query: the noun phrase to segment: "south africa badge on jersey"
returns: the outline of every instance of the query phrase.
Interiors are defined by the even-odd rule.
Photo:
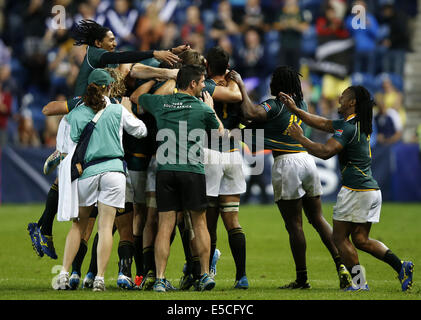
[[[271,106],[267,103],[265,102],[261,104],[263,108],[264,108],[266,112],[269,112],[271,110]]]

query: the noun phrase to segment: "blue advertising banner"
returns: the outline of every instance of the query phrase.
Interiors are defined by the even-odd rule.
[[[43,173],[43,167],[45,160],[54,150],[49,148],[24,148],[6,147],[1,150],[1,179],[0,183],[1,189],[1,203],[20,203],[45,202],[47,194],[56,177],[56,172],[46,176]]]
[[[54,150],[49,148],[28,148],[6,147],[0,152],[0,197],[1,203],[21,203],[44,202],[47,194],[56,177],[56,172],[46,176],[42,174],[44,161]],[[412,202],[421,201],[421,159],[418,145],[401,143],[391,146],[377,146],[372,149],[373,161],[372,166],[373,176],[379,183],[384,201]],[[255,203],[273,203],[273,189],[271,183],[271,168],[274,160],[270,153],[261,153],[264,160],[264,172],[260,175],[251,175],[251,169],[247,163],[247,155],[243,167],[247,183],[247,191],[242,197],[242,203],[250,202]],[[319,172],[323,190],[322,201],[334,202],[341,186],[340,172],[337,157],[326,160],[314,158]]]

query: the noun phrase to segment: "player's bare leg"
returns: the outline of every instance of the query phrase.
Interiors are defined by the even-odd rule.
[[[322,241],[330,253],[334,261],[336,267],[336,271],[339,271],[340,266],[342,263],[339,254],[338,250],[335,245],[332,238],[333,230],[330,224],[326,220],[323,215],[321,201],[320,196],[315,197],[303,197],[302,199],[304,212],[306,215],[309,222],[315,229],[318,233]]]
[[[279,200],[277,204],[284,221],[286,229],[289,235],[289,240],[292,253],[296,268],[296,275],[297,277],[295,281],[280,288],[309,288],[310,286],[307,280],[306,257],[306,242],[302,224],[302,202],[301,198],[296,200]]]

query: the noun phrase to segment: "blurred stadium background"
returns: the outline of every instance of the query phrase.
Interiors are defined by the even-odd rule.
[[[0,125],[1,203],[24,203],[43,202],[55,176],[42,176],[42,163],[54,148],[57,129],[60,117],[45,117],[40,110],[51,100],[64,100],[72,96],[74,82],[85,53],[84,47],[74,47],[70,33],[76,22],[84,18],[90,18],[110,28],[117,37],[118,50],[140,50],[169,48],[185,42],[204,54],[211,46],[220,45],[231,54],[230,66],[240,72],[256,104],[269,96],[268,87],[272,70],[279,64],[288,64],[300,69],[305,97],[312,112],[335,119],[338,94],[349,84],[362,84],[371,91],[377,102],[375,130],[372,141],[374,175],[381,185],[384,201],[421,201],[421,94],[417,87],[421,80],[421,20],[418,0],[376,0],[356,1],[334,0],[244,0],[217,1],[197,0],[160,0],[156,1],[128,0],[55,0],[26,0],[20,1],[0,0]],[[264,154],[266,165],[264,175],[248,177],[249,188],[242,203],[272,203],[272,190],[270,182],[271,155]],[[326,161],[317,160],[324,187],[324,200],[334,201],[340,185],[337,158]],[[366,28],[358,30],[352,27],[352,5],[366,6]],[[65,8],[65,29],[54,28],[52,7],[59,4]],[[313,140],[324,141],[328,137],[314,129],[310,134]]]

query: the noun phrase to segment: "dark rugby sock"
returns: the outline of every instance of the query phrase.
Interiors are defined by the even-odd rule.
[[[341,259],[339,255],[338,255],[334,258],[335,268],[336,266],[336,271],[339,271],[340,265],[343,264]]]
[[[154,247],[152,246],[150,246],[143,249],[143,256],[144,266],[143,271],[144,269],[144,275],[152,269],[155,274],[156,269],[155,264],[154,251]]]
[[[246,275],[245,268],[246,270],[246,242],[245,235],[241,227],[232,229],[228,232],[228,236],[230,248],[233,256],[236,267],[236,280],[240,280],[242,276]]]
[[[192,256],[192,270],[193,278],[196,279],[200,279],[201,273],[201,269],[200,260],[198,256],[194,256],[193,258]]]
[[[391,250],[387,250],[387,251],[383,259],[383,261],[390,265],[399,275],[402,266],[402,262]]]
[[[170,238],[170,246],[171,246],[174,240],[175,239],[177,226],[174,226],[174,228]]]
[[[306,283],[308,279],[307,270],[305,269],[303,270],[296,270],[296,281],[298,284],[302,284]]]
[[[134,247],[132,242],[128,241],[120,241],[118,249],[119,261],[119,273],[121,273],[126,276],[131,278],[131,269],[133,253]]]
[[[98,240],[99,236],[97,232],[96,234],[92,245],[91,258],[90,264],[88,272],[90,272],[94,275],[98,274],[97,273],[97,252]]]
[[[211,237],[210,253],[210,257],[209,266],[211,266],[213,258],[216,248],[216,239],[214,243]]]
[[[134,235],[134,250],[133,255],[135,263],[136,269],[136,275],[139,276],[143,274],[143,236],[138,236]]]
[[[43,235],[52,236],[52,229],[55,216],[58,210],[58,185],[54,183],[51,187],[47,195],[46,203],[44,211],[39,221],[38,220],[38,225],[40,228]]]
[[[88,248],[87,247],[87,243],[86,241],[82,239],[80,244],[79,249],[73,261],[72,266],[72,273],[76,271],[78,275],[81,276],[81,267]]]
[[[183,221],[178,224],[178,226],[182,242],[184,252],[185,256],[186,266],[186,274],[192,273],[193,264],[192,263],[192,255],[190,245],[190,238],[189,231],[185,229],[185,225]]]

